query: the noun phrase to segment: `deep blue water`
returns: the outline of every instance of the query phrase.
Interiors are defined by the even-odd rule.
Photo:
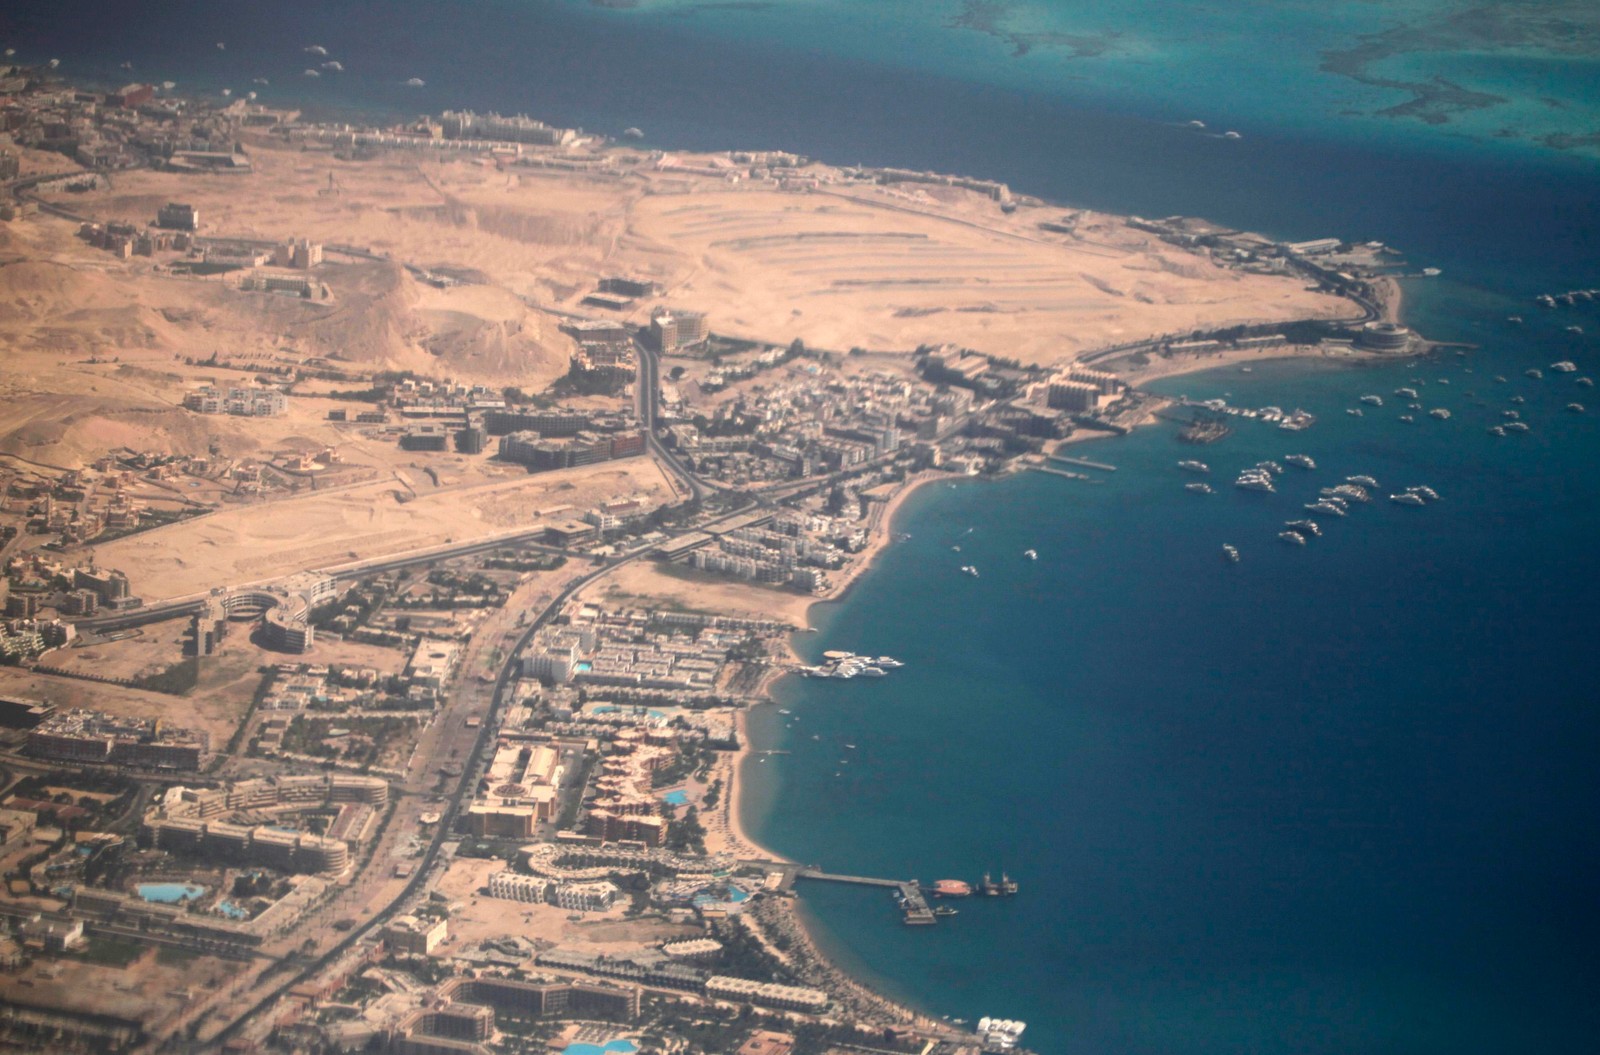
[[[765,708],[752,721],[757,739],[795,752],[749,768],[748,822],[773,849],[838,870],[930,879],[1006,868],[1024,884],[1014,902],[969,902],[938,928],[904,928],[881,896],[817,886],[803,895],[830,948],[881,985],[937,1014],[1026,1018],[1029,1044],[1047,1053],[1592,1051],[1597,1033],[1600,729],[1590,652],[1597,585],[1596,397],[1547,365],[1568,357],[1594,375],[1600,312],[1535,308],[1533,291],[1600,285],[1600,175],[1594,162],[1510,143],[1338,117],[1346,92],[1273,61],[1269,80],[1239,83],[1185,51],[1162,55],[1147,89],[1082,68],[1060,79],[982,58],[985,39],[944,39],[864,5],[853,33],[791,27],[775,12],[607,12],[568,2],[445,4],[175,3],[137,14],[99,0],[9,4],[0,14],[0,41],[33,59],[59,54],[65,72],[120,81],[123,58],[142,76],[209,91],[267,76],[266,100],[410,113],[459,106],[521,111],[614,134],[633,124],[672,147],[780,146],[836,161],[922,166],[986,176],[1064,203],[1148,215],[1187,212],[1285,237],[1381,238],[1447,275],[1407,286],[1407,319],[1431,336],[1481,345],[1467,356],[1377,367],[1291,364],[1175,380],[1163,389],[1312,409],[1320,423],[1299,437],[1251,425],[1203,452],[1220,494],[1191,496],[1173,463],[1190,455],[1163,425],[1077,451],[1121,467],[1094,485],[1035,475],[921,491],[896,525],[908,534],[801,645],[897,655],[910,664],[884,680],[780,685],[792,722]],[[1302,551],[1273,537],[1316,488],[1353,473],[1438,488],[1445,501],[1421,510],[1380,501],[1355,509]],[[1276,497],[1226,486],[1238,467],[1298,450],[1315,456],[1319,470],[1286,476]],[[1337,23],[1383,18],[1388,5],[1300,5],[1315,48]],[[1393,390],[1417,376],[1452,419],[1403,424]],[[1189,133],[1190,93],[1213,126],[1249,129],[1232,144]],[[308,43],[324,44],[349,74],[304,79]],[[1484,430],[1514,406],[1533,426],[1527,437],[1495,439]],[[1273,48],[1296,46],[1289,4],[1271,14]],[[1366,391],[1386,397],[1359,420],[1343,413]],[[1242,564],[1223,565],[1220,543],[1239,545]],[[1582,67],[1561,66],[1561,84],[1581,85]]]

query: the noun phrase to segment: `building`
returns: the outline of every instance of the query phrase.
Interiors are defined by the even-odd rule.
[[[208,385],[186,394],[183,401],[184,408],[207,414],[228,414],[238,416],[278,416],[288,412],[288,396],[276,389],[257,386],[234,387],[226,390]]]
[[[441,127],[445,139],[468,139],[491,140],[550,146],[566,146],[574,142],[578,136],[574,130],[555,128],[525,115],[506,117],[493,112],[483,115],[468,111],[445,111],[441,117]]]
[[[196,207],[185,203],[169,203],[158,209],[157,226],[169,229],[192,231],[197,230],[199,225],[199,215]]]
[[[651,331],[656,347],[665,354],[704,343],[710,337],[705,313],[686,311],[671,311],[663,310],[651,315]]]
[[[711,976],[706,983],[706,994],[715,998],[753,1004],[778,1009],[817,1013],[826,1009],[829,1000],[825,991],[725,976]]]
[[[161,719],[120,718],[99,712],[74,710],[45,719],[28,734],[27,752],[32,756],[72,762],[116,764],[141,768],[174,769],[198,769],[210,746],[205,733],[168,725]]]
[[[1072,380],[1063,379],[1051,381],[1047,398],[1049,407],[1076,413],[1088,412],[1097,408],[1100,397],[1099,388],[1093,384]]]
[[[563,910],[577,912],[597,912],[609,910],[614,904],[620,891],[612,882],[602,880],[593,882],[571,883],[560,883],[555,885],[550,901]]]
[[[488,887],[490,897],[526,903],[544,903],[549,881],[545,878],[506,871],[501,871],[490,876]]]
[[[113,92],[107,94],[107,103],[125,109],[134,109],[151,101],[155,93],[154,87],[147,84],[131,83]]]
[[[448,934],[447,920],[427,920],[411,915],[406,915],[397,918],[386,926],[383,933],[384,939],[391,949],[397,953],[412,955],[429,955],[444,941]]]
[[[323,246],[319,243],[315,243],[305,238],[300,238],[278,245],[274,251],[273,262],[275,266],[303,270],[307,270],[322,263],[323,259]]]

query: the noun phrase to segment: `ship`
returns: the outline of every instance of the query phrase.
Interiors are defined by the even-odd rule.
[[[1426,500],[1421,496],[1409,491],[1389,495],[1390,500],[1395,503],[1410,506],[1422,506],[1426,504]]]
[[[1249,469],[1242,471],[1234,483],[1237,488],[1274,493],[1275,489],[1270,474],[1264,470],[1254,469]]]
[[[982,1017],[978,1023],[978,1033],[985,1051],[1008,1051],[1016,1047],[1021,1035],[1026,1029],[1026,1022]]]
[[[1488,428],[1488,432],[1492,435],[1503,437],[1508,434],[1503,426],[1496,425]]]
[[[1238,550],[1234,545],[1224,543],[1222,547],[1225,561],[1229,563],[1238,563],[1240,560],[1240,555]]]
[[[1360,402],[1370,405],[1379,407],[1383,406],[1383,400],[1381,396],[1374,394],[1368,394],[1360,397]]]
[[[1309,511],[1342,517],[1348,516],[1347,508],[1333,499],[1324,498],[1312,503],[1306,503],[1303,507]]]
[[[1204,494],[1210,494],[1214,493],[1214,489],[1208,484],[1201,482],[1192,482],[1185,485],[1185,489],[1193,493]]]
[[[1200,474],[1205,474],[1210,472],[1209,466],[1204,463],[1197,460],[1188,459],[1177,462],[1179,469]]]
[[[1379,485],[1375,478],[1368,475],[1353,475],[1345,478],[1347,483],[1368,488],[1377,488]]]
[[[953,879],[940,879],[933,884],[931,892],[937,897],[966,897],[972,895],[973,889],[971,884],[961,880]]]
[[[1014,896],[1018,891],[1018,884],[1003,871],[999,881],[994,881],[989,873],[984,873],[983,877],[978,889],[985,896]]]
[[[1396,389],[1394,393],[1396,396],[1413,400],[1418,398],[1418,393],[1416,389],[1409,387],[1402,387]]]
[[[1293,545],[1306,546],[1306,540],[1304,536],[1297,532],[1287,530],[1278,533],[1279,540]]]
[[[1526,433],[1531,430],[1526,422],[1518,421],[1509,422],[1503,427],[1508,431],[1515,431],[1521,433]]]
[[[1284,457],[1284,462],[1290,465],[1307,470],[1313,470],[1317,467],[1315,462],[1310,456],[1303,454],[1291,454]]]
[[[1318,537],[1322,536],[1322,530],[1316,522],[1308,519],[1286,521],[1286,528],[1292,531]]]

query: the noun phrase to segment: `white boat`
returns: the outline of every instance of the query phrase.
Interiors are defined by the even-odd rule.
[[[1383,400],[1381,396],[1374,394],[1368,394],[1360,397],[1359,401],[1366,404],[1380,407],[1383,406]]]
[[[1036,550],[1029,548],[1024,551],[1023,555],[1027,560],[1034,561],[1038,560],[1038,554]]]
[[[1242,138],[1242,135],[1236,131],[1230,130],[1222,133],[1222,138],[1230,140],[1238,140]]]
[[[1274,493],[1275,488],[1269,474],[1264,471],[1256,470],[1244,470],[1235,481],[1236,488]]]
[[[325,56],[329,53],[325,47],[317,44],[313,44],[303,48],[304,53],[319,56]]]
[[[1426,500],[1420,495],[1408,491],[1388,496],[1394,503],[1410,506],[1422,506],[1426,504]]]
[[[625,138],[636,139],[641,139],[645,136],[642,130],[636,127],[629,127],[624,130],[623,135]]]
[[[1588,377],[1581,377],[1576,379],[1575,383],[1580,386],[1587,387],[1593,387],[1594,381]]]
[[[867,666],[860,671],[860,675],[868,677],[881,677],[886,676],[886,672],[878,667],[872,666]]]
[[[1372,477],[1368,475],[1353,475],[1346,478],[1346,482],[1351,484],[1369,488],[1374,488],[1378,487],[1378,482]]]
[[[1419,485],[1407,488],[1407,491],[1418,495],[1429,501],[1440,501],[1440,496],[1437,491],[1430,487],[1423,485]]]
[[[1307,519],[1287,521],[1285,527],[1291,530],[1318,537],[1322,536],[1322,531],[1317,522]]]
[[[1240,559],[1239,552],[1236,547],[1230,544],[1223,544],[1222,549],[1226,560],[1231,563],[1238,563]]]
[[[1566,410],[1573,413],[1585,413],[1586,409],[1584,405],[1576,402],[1573,402],[1566,405]]]
[[[789,715],[793,712],[788,709],[779,709],[777,713],[781,715]]]
[[[1492,435],[1503,437],[1507,435],[1506,429],[1502,426],[1496,425],[1488,428],[1488,432]]]
[[[1530,431],[1530,427],[1526,422],[1518,421],[1512,421],[1503,426],[1508,432],[1513,431],[1521,433],[1526,433]]]
[[[1299,533],[1287,530],[1278,533],[1279,540],[1290,544],[1297,545],[1302,547],[1306,545],[1306,539]]]
[[[1302,454],[1291,454],[1284,457],[1284,462],[1290,465],[1307,470],[1314,470],[1316,467],[1316,463],[1310,456]]]
[[[1009,1050],[1015,1047],[1021,1035],[1027,1029],[1024,1021],[998,1019],[985,1016],[979,1019],[977,1032],[985,1048],[992,1050]]]
[[[1577,368],[1573,362],[1564,360],[1551,364],[1550,369],[1557,372],[1568,373],[1576,372]]]
[[[322,63],[320,68],[333,72],[343,72],[344,68],[341,62],[335,60]]]
[[[1399,417],[1398,421],[1409,423],[1414,423],[1415,417],[1410,414],[1404,414]]]
[[[1351,416],[1358,417],[1363,417],[1363,412],[1358,408],[1347,408],[1346,413]]]
[[[1309,511],[1342,517],[1348,516],[1347,509],[1327,499],[1322,499],[1315,502],[1305,504],[1304,508]]]
[[[1431,417],[1442,420],[1448,420],[1451,416],[1451,412],[1445,408],[1436,408],[1428,412]]]
[[[1200,494],[1210,494],[1214,493],[1214,489],[1208,484],[1201,482],[1192,482],[1185,485],[1185,489],[1190,492]]]
[[[874,657],[870,662],[875,666],[885,669],[893,669],[903,667],[905,663],[889,656]]]
[[[1414,400],[1418,398],[1418,393],[1415,388],[1405,387],[1395,389],[1394,395],[1404,398]]]
[[[965,574],[975,578],[979,576],[979,573],[975,566],[965,565],[960,568],[960,571]]]
[[[1197,460],[1188,459],[1177,463],[1178,467],[1183,470],[1200,474],[1205,474],[1210,472],[1209,466],[1204,463]]]
[[[424,87],[426,83],[421,77],[411,77],[405,82],[406,86],[416,88]]]
[[[1543,375],[1542,371],[1536,368],[1532,368],[1523,372],[1526,376],[1533,379],[1542,379]]]

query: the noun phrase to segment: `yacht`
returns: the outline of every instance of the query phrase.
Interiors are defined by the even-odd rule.
[[[1314,470],[1316,467],[1316,463],[1310,456],[1302,454],[1291,454],[1284,457],[1284,462],[1290,465],[1307,470]]]
[[[1422,506],[1426,504],[1426,500],[1422,496],[1409,491],[1389,495],[1391,501],[1399,504],[1411,506]]]
[[[1255,468],[1268,471],[1275,475],[1281,475],[1284,471],[1283,466],[1275,461],[1269,460],[1265,460],[1258,463]]]
[[[1490,426],[1487,431],[1491,434],[1499,437],[1503,437],[1507,435],[1506,429],[1502,426],[1498,425]]]
[[[1321,498],[1342,504],[1352,501],[1363,503],[1370,501],[1370,496],[1364,486],[1346,483],[1330,488],[1324,488],[1319,494]]]
[[[1239,552],[1236,547],[1230,544],[1223,544],[1222,548],[1225,560],[1230,563],[1238,563],[1240,559]]]
[[[1582,403],[1573,402],[1566,405],[1565,409],[1570,412],[1575,413],[1584,413],[1586,409]]]
[[[867,666],[860,670],[861,676],[872,677],[881,677],[886,676],[886,671],[876,666]]]
[[[425,87],[426,82],[421,77],[411,77],[405,82],[408,87],[418,88]]]
[[[781,715],[788,715],[792,714],[792,711],[788,709],[779,709],[777,713]]]
[[[1208,484],[1201,482],[1192,482],[1185,485],[1185,489],[1191,493],[1204,494],[1210,494],[1214,493],[1214,489]]]
[[[1536,368],[1532,368],[1523,372],[1526,374],[1524,375],[1535,380],[1542,379],[1543,375],[1542,371]]]
[[[1417,494],[1429,501],[1440,501],[1440,496],[1436,490],[1424,485],[1417,485],[1407,489],[1409,492]]]
[[[1511,397],[1511,402],[1520,405],[1527,403],[1525,397],[1519,395]]]
[[[1577,368],[1573,362],[1564,360],[1552,364],[1549,368],[1553,371],[1565,373],[1571,373],[1576,372]]]
[[[1520,412],[1513,409],[1502,410],[1502,417],[1503,417],[1509,420],[1515,420],[1520,418]]]
[[[1027,560],[1034,561],[1038,560],[1038,554],[1035,549],[1029,548],[1024,551],[1023,555]]]
[[[961,567],[960,571],[965,574],[975,578],[979,576],[979,573],[975,566],[966,565]]]
[[[1575,382],[1577,385],[1585,387],[1593,387],[1594,381],[1588,377],[1578,377]]]
[[[1209,466],[1202,462],[1190,459],[1181,461],[1177,463],[1179,468],[1194,473],[1205,474],[1210,472]]]
[[[1242,489],[1261,491],[1272,493],[1276,491],[1269,473],[1263,470],[1247,469],[1240,473],[1235,482],[1235,486]]]
[[[1378,482],[1372,477],[1368,475],[1353,475],[1346,478],[1346,482],[1350,484],[1368,488],[1374,488],[1378,487]]]
[[[1402,387],[1395,390],[1394,395],[1404,398],[1414,400],[1418,398],[1418,393],[1415,388],[1407,387]]]
[[[623,135],[625,138],[636,139],[640,139],[644,138],[644,134],[641,129],[634,127],[629,127],[624,130]]]
[[[1306,540],[1304,536],[1297,532],[1285,530],[1278,533],[1279,540],[1290,544],[1297,545],[1302,547],[1306,545]]]
[[[1358,417],[1363,417],[1363,412],[1358,408],[1347,408],[1346,413],[1351,416]]]
[[[1404,414],[1399,417],[1399,421],[1407,423],[1415,423],[1415,417],[1410,414]]]
[[[1521,433],[1526,433],[1530,431],[1530,428],[1526,422],[1518,421],[1512,421],[1502,426],[1508,431],[1513,431]]]
[[[874,657],[871,661],[872,665],[884,669],[893,669],[903,667],[905,663],[889,656]]]
[[[1506,383],[1507,379],[1502,375],[1494,375],[1493,380],[1497,383]]]
[[[1368,394],[1360,397],[1360,402],[1370,405],[1383,407],[1383,400],[1381,396],[1374,394]]]
[[[1341,517],[1346,517],[1348,513],[1346,508],[1328,499],[1321,499],[1315,502],[1305,504],[1304,508],[1310,511]]]
[[[1317,537],[1322,536],[1322,530],[1316,522],[1308,519],[1286,521],[1286,529]]]
[[[1451,413],[1448,409],[1442,408],[1436,408],[1428,412],[1430,416],[1442,420],[1446,420],[1451,417]]]

